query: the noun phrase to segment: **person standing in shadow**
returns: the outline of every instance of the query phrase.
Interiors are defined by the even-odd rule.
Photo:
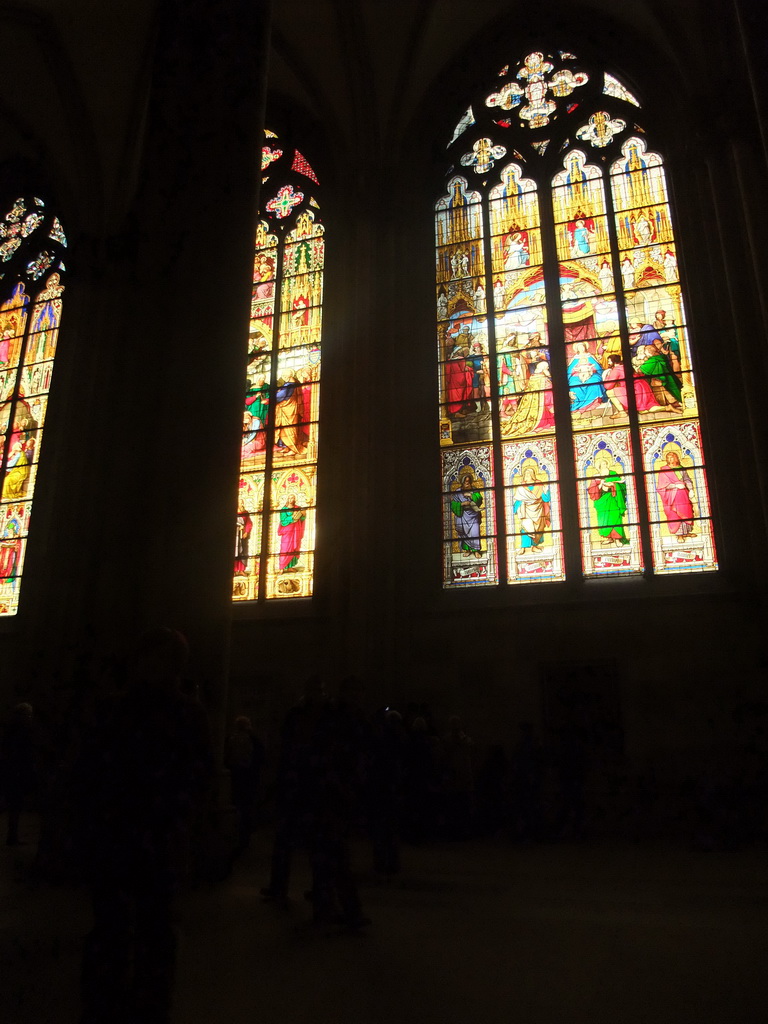
[[[265,755],[264,745],[254,732],[249,718],[241,715],[235,719],[233,732],[228,739],[225,766],[230,770],[231,796],[238,818],[238,844],[234,855],[239,855],[249,847],[255,819]]]
[[[79,810],[81,857],[91,894],[94,925],[85,942],[82,966],[82,1024],[169,1024],[176,949],[172,918],[173,899],[182,873],[190,825],[206,799],[213,774],[212,750],[206,715],[199,702],[181,691],[181,675],[188,658],[188,645],[182,634],[162,626],[144,633],[137,644],[127,689],[100,718],[100,725],[87,737],[74,772],[75,796]]]
[[[321,675],[312,675],[305,683],[303,696],[288,712],[283,722],[276,782],[276,821],[269,884],[260,891],[264,900],[281,903],[287,900],[294,852],[298,846],[307,842],[309,820],[313,812],[311,796],[315,773],[314,758],[315,735],[328,714],[329,702]]]
[[[19,830],[21,813],[35,786],[35,756],[33,726],[33,707],[25,702],[16,705],[3,731],[0,747],[0,776],[7,806],[8,816],[6,844],[10,846],[20,845]]]

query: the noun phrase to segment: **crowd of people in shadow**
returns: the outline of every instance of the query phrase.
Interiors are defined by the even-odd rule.
[[[81,1024],[165,1024],[169,1021],[175,957],[173,909],[175,895],[185,881],[223,879],[249,847],[255,828],[273,829],[272,856],[261,880],[261,899],[278,904],[288,902],[295,858],[308,857],[312,887],[303,894],[311,906],[311,923],[325,930],[362,931],[372,924],[363,909],[351,855],[353,838],[369,850],[367,871],[390,883],[402,871],[403,847],[488,838],[525,844],[572,841],[594,834],[614,834],[634,841],[676,834],[707,850],[748,843],[768,836],[768,756],[763,729],[768,707],[741,708],[747,739],[731,763],[685,774],[671,801],[649,761],[640,773],[628,771],[615,733],[609,744],[582,709],[545,734],[532,723],[522,721],[508,741],[480,749],[456,715],[437,719],[429,705],[415,701],[366,713],[362,682],[348,676],[329,694],[320,675],[307,679],[302,696],[284,717],[278,745],[261,738],[246,715],[237,715],[227,739],[224,759],[236,827],[224,836],[221,793],[206,713],[185,676],[188,644],[180,634],[162,627],[142,635],[131,658],[96,674],[35,710],[24,700],[7,712],[0,737],[0,792],[7,814],[7,845],[23,844],[25,809],[37,809],[41,824],[34,869],[47,881],[80,883],[90,894],[94,926],[84,941]]]

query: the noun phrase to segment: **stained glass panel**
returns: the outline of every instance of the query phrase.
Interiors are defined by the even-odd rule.
[[[47,406],[62,309],[61,258],[66,241],[61,223],[47,211],[42,199],[21,197],[16,200],[0,223],[0,256],[5,284],[4,298],[0,302],[0,446],[2,487],[0,491],[0,615],[14,614],[18,609],[23,564]]]
[[[564,567],[556,449],[553,438],[503,445],[503,456],[507,529],[508,571],[510,583],[525,583],[535,581],[554,581],[564,579]]]
[[[281,184],[281,175],[297,174],[317,184],[317,177],[304,155],[282,144],[269,146],[275,185],[264,205],[265,218],[257,228],[241,460],[241,479],[233,596],[235,600],[258,600],[312,596],[316,523],[316,477],[317,473],[324,250],[324,232],[316,199],[290,181]]]
[[[694,421],[679,424],[643,428],[641,436],[649,499],[654,566],[657,572],[678,572],[715,569],[717,565],[711,520],[711,511],[699,427]]]
[[[582,545],[583,574],[588,577],[640,572],[643,567],[636,492],[629,435],[626,430],[610,430],[591,433],[578,433],[574,438]]]
[[[234,597],[240,600],[253,600],[259,596],[260,574],[260,554],[262,543],[262,519],[264,491],[264,473],[247,472],[242,474],[239,485],[238,508],[234,573]]]
[[[698,571],[716,568],[712,523],[701,448],[690,336],[662,158],[651,150],[628,105],[639,106],[635,97],[616,77],[586,74],[570,52],[532,53],[504,67],[462,119],[448,148],[453,162],[445,193],[436,204],[436,293],[440,379],[440,439],[443,463],[444,586],[489,585],[504,564],[506,583],[564,579],[566,547],[579,536],[584,577]],[[573,464],[557,465],[555,431],[567,431],[573,447]],[[504,498],[504,529],[496,532],[494,470],[499,476]],[[551,365],[565,366],[567,389],[552,385]],[[578,524],[561,520],[561,488],[565,508],[578,508]],[[563,167],[552,177],[551,157],[560,152]],[[681,514],[668,517],[673,497]],[[454,170],[463,164],[472,183]]]
[[[641,105],[629,90],[612,75],[604,73],[604,85],[603,90],[604,94],[626,101],[638,107]]]
[[[472,586],[498,583],[498,571],[493,469],[491,449],[486,447],[445,451],[442,456],[443,478],[444,564],[444,584],[448,587]]]
[[[440,438],[442,446],[488,440],[492,437],[489,348],[482,219],[478,193],[470,189],[465,178],[455,176],[448,184],[448,192],[436,203],[436,222],[438,347],[440,363]]]
[[[312,465],[277,471],[272,474],[270,531],[269,546],[270,553],[266,584],[268,597],[306,597],[312,595],[315,541],[315,489],[316,467]]]

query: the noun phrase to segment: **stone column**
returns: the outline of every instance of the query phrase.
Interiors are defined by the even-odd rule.
[[[199,682],[219,746],[224,736],[237,489],[246,350],[265,95],[269,21],[268,5],[254,0],[160,0],[154,66],[136,200],[123,242],[126,276],[110,289],[115,302],[104,333],[113,365],[110,385],[98,402],[101,421],[100,462],[94,468],[100,509],[96,523],[100,549],[87,615],[103,636],[110,631],[124,639],[148,625],[165,624],[181,629],[189,638],[192,657],[190,672]]]

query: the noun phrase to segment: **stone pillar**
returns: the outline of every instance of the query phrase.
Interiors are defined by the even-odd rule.
[[[192,657],[190,672],[199,682],[219,746],[224,736],[237,489],[246,350],[265,95],[269,21],[268,5],[254,0],[160,0],[154,66],[136,199],[122,244],[123,279],[113,270],[112,313],[105,316],[104,338],[110,349],[111,382],[97,403],[101,422],[98,464],[93,467],[98,489],[98,555],[86,613],[100,635],[111,633],[125,641],[145,626],[163,623],[183,630],[189,638]]]

